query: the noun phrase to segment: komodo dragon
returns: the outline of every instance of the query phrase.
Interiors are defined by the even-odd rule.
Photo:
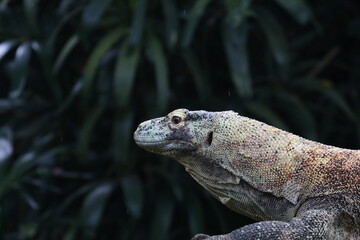
[[[258,121],[241,116],[232,111],[217,112],[193,111],[178,109],[163,117],[154,119],[141,123],[134,134],[135,143],[146,150],[173,158],[183,165],[188,173],[217,199],[231,209],[239,213],[260,221],[237,229],[228,234],[212,236],[197,234],[193,239],[219,240],[262,239],[360,239],[360,150],[349,150],[326,145],[308,140]]]

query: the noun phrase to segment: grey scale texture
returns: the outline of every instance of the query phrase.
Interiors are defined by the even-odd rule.
[[[360,151],[338,148],[311,141],[252,119],[241,116],[232,111],[217,112],[199,111],[190,111],[186,109],[177,109],[166,116],[146,121],[140,124],[134,134],[136,144],[148,151],[170,157],[178,161],[193,178],[223,204],[240,214],[253,218],[259,222],[245,226],[223,235],[209,236],[205,234],[198,234],[191,239],[196,240],[230,240],[247,239],[251,240],[274,239],[360,239],[360,199],[359,194],[360,172]]]

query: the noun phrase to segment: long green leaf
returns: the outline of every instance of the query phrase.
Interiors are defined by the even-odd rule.
[[[31,50],[30,44],[27,42],[26,42],[22,44],[17,48],[15,58],[15,65],[16,63],[17,70],[24,71],[27,67],[28,62],[30,58]]]
[[[173,48],[176,44],[178,40],[178,21],[177,10],[175,4],[173,0],[162,0],[163,9],[165,18],[164,24],[165,24],[166,41],[169,48]]]
[[[297,87],[316,92],[328,98],[340,109],[354,122],[358,121],[358,119],[354,112],[348,104],[342,95],[335,89],[331,86],[327,86],[326,84],[321,84],[321,82],[316,79],[299,79],[293,82],[293,83],[295,87]]]
[[[321,92],[335,103],[349,118],[355,122],[358,122],[359,120],[342,95],[334,89],[332,88],[322,87],[320,90]]]
[[[60,146],[55,147],[51,148],[47,151],[40,154],[39,153],[36,159],[36,162],[40,164],[48,164],[53,162],[55,157],[59,155],[60,154],[64,153],[65,150],[66,152],[66,148],[60,145]],[[46,145],[40,143],[37,145]],[[33,148],[36,149],[36,147]],[[46,139],[45,141],[47,141]]]
[[[12,154],[13,150],[12,142],[13,140],[13,134],[9,126],[5,126],[1,128],[0,129],[0,164],[8,158]]]
[[[51,57],[54,50],[55,49],[53,49],[49,47],[50,43],[49,44],[50,40],[48,40],[45,45],[36,41],[31,42],[31,46],[35,53],[37,53],[37,54],[41,61],[42,67],[41,65],[46,80],[49,88],[51,91],[53,97],[59,105],[62,99],[62,90],[59,83],[58,79],[52,73],[53,61],[52,57]]]
[[[116,29],[105,36],[99,43],[93,51],[89,59],[86,64],[83,74],[83,80],[82,101],[83,107],[85,107],[90,97],[90,91],[92,86],[92,82],[98,67],[101,59],[106,52],[118,41],[119,41],[122,36],[126,33],[124,30],[120,29]]]
[[[24,0],[24,4],[25,12],[27,16],[29,24],[34,32],[37,33],[38,31],[38,25],[37,21],[38,11],[38,6],[39,0]]]
[[[7,6],[10,0],[2,0],[0,4],[0,10],[5,9],[8,7],[9,6]]]
[[[7,166],[9,161],[8,160],[12,154],[13,152],[13,133],[10,127],[6,126],[3,126],[5,127],[0,128],[0,182],[1,182],[5,175]]]
[[[312,17],[312,13],[309,7],[305,1],[303,0],[276,0],[276,2],[286,10],[288,11],[289,15],[293,17],[299,24],[304,24],[308,23],[311,19]]]
[[[168,239],[168,233],[171,221],[173,217],[174,209],[174,203],[169,197],[165,196],[159,196],[153,217],[151,223],[151,231],[149,239],[152,240],[163,240]]]
[[[80,13],[82,9],[80,8],[76,8],[72,10],[66,13],[66,14],[54,28],[50,35],[46,40],[44,44],[43,49],[44,53],[39,55],[42,57],[47,56],[51,56],[53,55],[53,51],[57,48],[53,46],[57,43],[55,42],[60,39],[59,35],[64,26],[66,26],[66,24]]]
[[[76,235],[78,229],[79,223],[79,221],[75,221],[75,222],[70,228],[65,234],[64,232],[64,240],[78,240],[77,236]]]
[[[55,115],[57,115],[57,116],[61,114],[67,109],[70,107],[76,97],[79,93],[82,87],[82,82],[80,81],[76,81],[71,91],[68,95],[67,97],[57,109]]]
[[[127,210],[133,217],[138,218],[141,216],[143,207],[144,205],[144,196],[143,191],[144,193],[143,185],[140,179],[137,175],[127,175],[122,178],[121,183],[122,188],[124,196],[125,203],[127,208]]]
[[[136,70],[139,58],[139,48],[130,48],[128,42],[125,41],[120,48],[116,64],[115,63],[114,82],[114,94],[116,101],[117,110],[119,111],[123,109],[128,106],[130,98],[135,77]]]
[[[62,204],[58,205],[54,211],[50,211],[49,213],[50,214],[46,216],[45,220],[48,221],[48,219],[55,216],[56,217],[60,216],[59,215],[64,213],[74,202],[83,195],[84,195],[92,189],[94,189],[97,185],[98,183],[95,181],[93,181],[77,189],[68,195],[66,197],[61,203]]]
[[[128,163],[128,156],[130,144],[130,142],[132,139],[132,128],[133,124],[134,112],[129,110],[125,111],[119,112],[116,113],[116,117],[113,128],[112,145],[114,155],[114,159],[117,164],[124,164]]]
[[[89,151],[89,148],[91,136],[92,133],[96,123],[104,111],[105,109],[105,104],[101,103],[100,102],[93,110],[89,115],[89,116],[85,118],[85,122],[81,130],[79,139],[78,144],[78,152],[80,156],[83,162],[86,158]]]
[[[232,80],[235,86],[238,95],[242,97],[248,97],[252,95],[253,89],[252,91],[251,76],[249,66],[248,56],[247,49],[247,25],[244,23],[238,27],[234,28],[229,26],[224,26],[223,40],[224,42],[226,55],[231,74]]]
[[[98,186],[89,193],[86,197],[82,206],[81,214],[82,218],[82,230],[84,238],[88,240],[95,239],[97,231],[101,222],[101,218],[103,214],[107,201],[110,196],[112,192],[113,186],[111,183],[105,183]]]
[[[44,153],[38,154],[34,152],[29,152],[17,159],[6,176],[4,181],[0,183],[0,198],[12,187],[19,183],[23,178],[25,173],[37,164],[45,164],[49,162],[53,158],[64,151],[64,147],[58,147],[56,148],[52,148]]]
[[[139,44],[143,34],[146,17],[147,3],[148,0],[136,0],[136,6],[135,11],[133,15],[132,24],[131,30],[129,38],[129,42],[131,46],[136,46]]]
[[[83,22],[85,26],[92,26],[96,24],[102,16],[110,4],[111,2],[111,0],[90,0],[88,4],[86,6],[83,12],[82,19]]]
[[[17,41],[15,40],[6,40],[8,41],[1,42],[0,45],[0,62],[4,56],[6,56],[7,53],[16,45]]]
[[[28,170],[35,165],[36,157],[35,153],[31,152],[30,152],[17,159],[16,161],[11,168],[10,172],[7,174],[2,182],[0,182],[0,200],[4,197],[11,187],[12,187],[20,181],[23,174]]]
[[[187,19],[186,24],[183,35],[182,42],[182,47],[186,47],[191,43],[194,33],[199,21],[205,10],[210,1],[211,0],[197,0],[194,4],[194,5],[190,11],[190,12]]]
[[[243,24],[247,17],[252,16],[253,12],[249,10],[250,6],[251,6],[252,0],[244,0],[240,1],[234,0],[225,0],[226,14],[225,20],[225,24],[229,27],[233,27],[234,28],[238,27]]]
[[[56,75],[58,73],[67,57],[78,43],[79,41],[79,39],[78,35],[74,35],[70,37],[63,47],[55,61],[54,66],[52,71],[53,75]]]
[[[71,0],[62,0],[59,5],[58,9],[57,10],[58,13],[63,14],[68,11],[70,10],[68,9],[72,6],[70,5],[75,1]]]
[[[27,204],[30,207],[35,210],[37,210],[39,209],[39,205],[38,201],[36,201],[32,195],[26,190],[23,188],[19,187],[15,190],[17,190],[17,192]]]
[[[151,53],[152,57],[152,61],[155,67],[155,70],[157,82],[157,97],[158,95],[157,104],[158,110],[163,113],[166,109],[168,104],[169,91],[168,80],[168,68],[164,51],[160,42],[157,37],[151,34],[150,33],[148,37],[149,43],[149,49]]]
[[[248,33],[246,20],[250,13],[249,8],[252,1],[248,0],[241,1],[225,0],[226,12],[226,17],[223,24],[223,40],[225,48],[225,51],[228,63],[230,69],[231,77],[238,95],[242,97],[248,97],[252,95],[251,73],[250,73],[247,50],[247,37]]]
[[[205,73],[201,67],[196,57],[190,49],[186,49],[188,50],[182,52],[182,56],[191,72],[192,73],[196,88],[202,102],[205,102],[209,97],[211,95],[210,90],[209,83],[208,83],[206,78]]]
[[[29,43],[27,42],[26,42],[22,44],[17,48],[14,61],[10,63],[10,74],[12,78],[11,90],[10,95],[11,98],[16,98],[20,96],[21,95],[26,83],[28,66],[31,55],[31,48]]]
[[[264,9],[260,8],[256,10],[256,14],[255,18],[260,24],[265,34],[273,56],[280,68],[283,78],[287,78],[288,65],[289,61],[288,50],[288,43],[286,39],[285,33],[281,27],[282,26],[270,12]]]

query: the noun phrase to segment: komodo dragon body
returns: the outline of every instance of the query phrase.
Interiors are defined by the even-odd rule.
[[[174,158],[183,165],[188,173],[217,199],[234,211],[260,221],[237,229],[228,234],[212,236],[197,234],[193,239],[221,240],[258,239],[360,239],[360,151],[339,148],[322,144],[308,140],[258,121],[241,116],[232,111],[219,112],[193,111],[179,109],[170,113],[165,117],[158,118],[141,123],[134,134],[134,139],[139,146],[149,151]]]

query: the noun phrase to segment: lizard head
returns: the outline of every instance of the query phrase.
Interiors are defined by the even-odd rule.
[[[182,164],[190,175],[220,201],[234,210],[257,219],[266,219],[267,213],[263,212],[269,206],[261,207],[262,203],[256,201],[258,195],[269,193],[276,197],[283,197],[293,204],[297,203],[300,192],[298,184],[292,180],[293,173],[297,163],[296,159],[297,155],[293,154],[288,149],[295,149],[297,142],[303,143],[295,136],[260,122],[242,116],[232,111],[215,112],[199,111],[189,111],[185,109],[178,109],[163,117],[146,121],[140,124],[134,134],[135,143],[148,151],[170,157]]]
[[[212,116],[205,111],[190,111],[186,109],[177,109],[166,116],[146,121],[140,124],[134,134],[134,138],[137,145],[148,151],[176,158],[184,155],[188,155],[200,149],[205,148],[210,146],[212,142],[213,132],[210,130],[213,122]]]

